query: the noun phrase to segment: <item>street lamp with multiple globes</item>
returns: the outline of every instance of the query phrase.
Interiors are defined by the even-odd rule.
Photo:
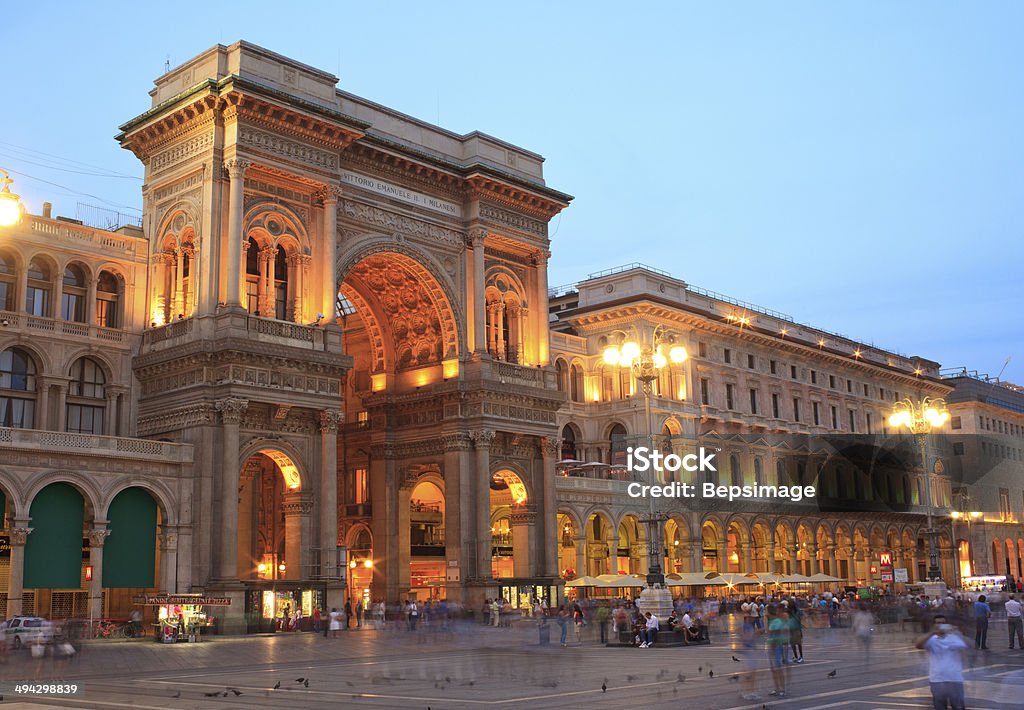
[[[682,364],[689,357],[686,349],[677,343],[674,335],[666,333],[659,324],[652,334],[650,344],[624,339],[618,346],[610,345],[604,350],[603,359],[606,364],[630,369],[633,377],[641,383],[645,407],[645,439],[649,452],[654,449],[651,403],[652,384],[659,376],[661,371],[671,364]],[[643,518],[647,531],[649,560],[648,565],[647,586],[641,594],[639,604],[642,611],[650,611],[661,618],[672,610],[671,596],[665,585],[665,578],[662,566],[662,525],[668,519],[666,514],[656,512],[654,508],[654,497],[649,497],[650,507],[648,514]]]
[[[927,498],[927,528],[925,532],[929,546],[929,560],[928,577],[930,581],[942,582],[938,557],[937,538],[939,532],[934,525],[931,475],[927,462],[927,435],[933,430],[941,429],[948,420],[950,415],[943,398],[925,397],[918,402],[908,398],[895,403],[893,411],[888,420],[890,426],[895,428],[906,427],[914,435],[921,458],[921,464],[926,486]]]
[[[0,227],[8,227],[13,226],[20,221],[24,209],[20,199],[19,195],[11,192],[9,186],[13,181],[6,170],[0,169],[0,184],[2,184],[2,188],[0,188]]]

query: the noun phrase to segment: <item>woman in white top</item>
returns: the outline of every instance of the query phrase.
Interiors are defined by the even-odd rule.
[[[332,638],[337,638],[337,634],[342,628],[341,620],[342,616],[336,607],[332,609],[329,615],[329,628]]]

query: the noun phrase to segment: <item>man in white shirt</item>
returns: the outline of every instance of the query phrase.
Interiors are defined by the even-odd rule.
[[[1009,636],[1009,649],[1014,649],[1015,639],[1019,642],[1018,645],[1020,649],[1024,650],[1024,622],[1022,622],[1022,604],[1016,599],[1014,594],[1010,594],[1008,599],[1004,605],[1007,617]]]
[[[921,637],[915,644],[915,648],[925,650],[929,657],[929,680],[935,708],[945,708],[947,703],[955,710],[964,710],[965,704],[963,669],[963,654],[968,645],[952,625],[948,624],[944,615],[938,614],[935,618],[935,627],[931,634]]]
[[[642,631],[640,648],[648,648],[654,645],[655,638],[660,626],[658,618],[650,612],[645,613],[646,619],[645,627]]]

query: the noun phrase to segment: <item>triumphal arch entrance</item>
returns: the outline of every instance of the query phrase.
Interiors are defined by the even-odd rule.
[[[548,355],[547,224],[572,198],[543,184],[542,157],[481,133],[457,135],[338,89],[336,77],[250,44],[214,47],[155,80],[151,109],[125,124],[118,140],[145,164],[145,227],[150,243],[146,328],[133,366],[142,386],[137,412],[140,435],[194,445],[195,469],[180,485],[191,490],[191,588],[231,599],[221,622],[225,631],[277,628],[319,607],[342,606],[346,597],[393,601],[434,598],[473,604],[506,590],[546,593],[557,582],[555,475],[558,393]]]

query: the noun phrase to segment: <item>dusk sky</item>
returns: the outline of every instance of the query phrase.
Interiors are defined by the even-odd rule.
[[[340,76],[339,87],[459,133],[480,130],[544,155],[547,183],[577,198],[552,224],[551,286],[577,281],[598,270],[634,261],[655,265],[690,283],[789,314],[797,320],[882,347],[996,375],[1011,356],[1003,378],[1024,384],[1023,278],[1024,98],[1024,5],[1017,3],[764,3],[421,3],[383,3],[177,3],[172,6],[94,2],[52,8],[43,3],[15,3],[0,26],[6,88],[0,120],[0,159],[32,213],[47,199],[59,214],[75,216],[78,201],[138,215],[142,165],[112,139],[120,124],[148,109],[153,78],[213,45],[243,39]]]

